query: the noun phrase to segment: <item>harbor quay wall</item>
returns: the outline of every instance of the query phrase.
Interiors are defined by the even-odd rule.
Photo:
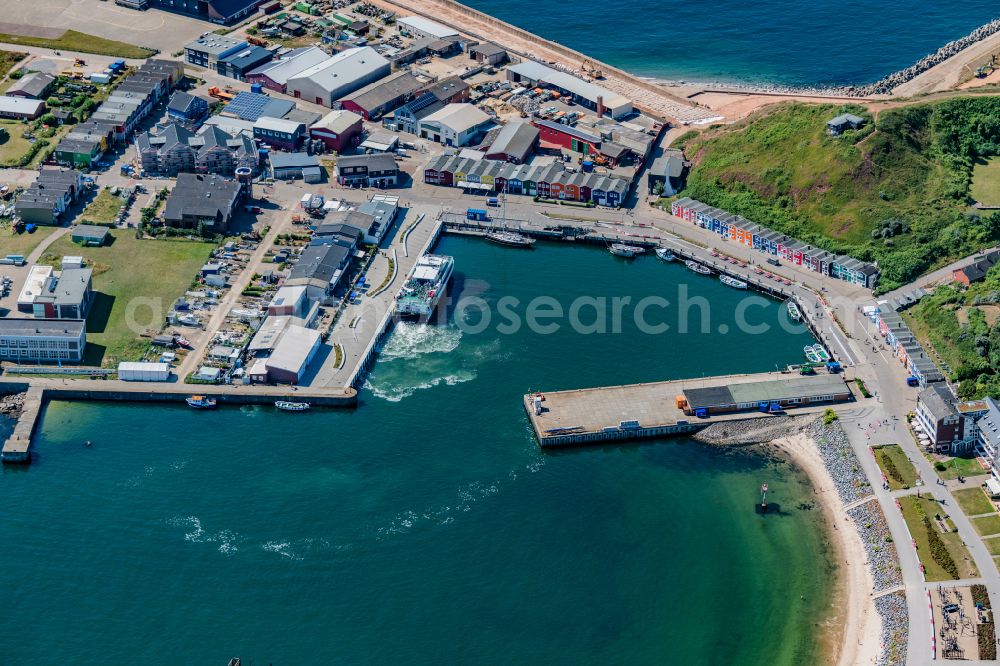
[[[312,406],[335,407],[353,407],[357,405],[357,392],[346,392],[341,395],[329,395],[315,394],[304,391],[288,391],[278,390],[266,393],[229,391],[212,391],[210,386],[189,386],[176,392],[110,389],[109,390],[64,388],[47,388],[44,392],[44,400],[92,401],[156,402],[160,403],[183,402],[193,394],[202,394],[216,399],[219,404],[234,405],[271,405],[278,400],[309,402]]]
[[[682,425],[667,425],[622,429],[612,429],[595,432],[575,433],[563,435],[539,435],[538,440],[541,447],[546,448],[551,448],[581,446],[622,441],[627,441],[659,437],[678,436],[693,433],[708,427],[712,423],[698,423]]]

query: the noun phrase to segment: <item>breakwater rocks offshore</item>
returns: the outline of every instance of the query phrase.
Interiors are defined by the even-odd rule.
[[[760,94],[861,98],[890,95],[896,87],[908,82],[932,68],[955,56],[967,48],[995,34],[1000,32],[1000,19],[995,19],[959,39],[949,42],[936,51],[922,58],[912,65],[892,73],[870,84],[845,86],[788,86],[777,84],[734,83],[730,82],[700,83],[694,84],[709,90],[738,91]],[[669,81],[658,81],[669,86],[690,85],[679,81]]]
[[[882,621],[882,650],[876,662],[877,666],[903,666],[905,662],[908,637],[908,611],[905,593],[898,591],[877,598],[874,602]]]
[[[846,506],[873,495],[871,487],[840,423],[836,421],[829,425],[824,425],[821,420],[816,420],[805,429],[807,434],[815,443],[825,466],[832,478],[837,491]]]
[[[872,574],[876,593],[902,585],[902,578],[897,551],[891,538],[887,522],[879,504],[874,498],[846,511],[856,524],[867,554],[869,567]]]

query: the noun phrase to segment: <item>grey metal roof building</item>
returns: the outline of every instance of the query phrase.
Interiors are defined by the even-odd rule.
[[[399,106],[423,86],[421,81],[407,71],[400,71],[373,83],[339,100],[341,107],[360,114],[367,120],[375,119]]]
[[[517,122],[511,122],[502,127],[486,154],[488,159],[498,159],[517,164],[525,161],[537,144],[539,137],[539,130],[529,123]]]
[[[702,388],[684,389],[683,394],[692,412],[701,409],[706,409],[710,412],[722,412],[757,409],[761,403],[779,403],[782,407],[807,405],[825,402],[844,401],[850,398],[850,390],[841,375],[820,374],[813,376],[797,376],[789,378]]]
[[[288,94],[332,108],[333,101],[389,74],[391,70],[390,62],[372,48],[367,46],[348,49],[336,54],[327,60],[300,72],[289,78],[286,86]]]
[[[40,99],[45,97],[55,81],[55,77],[43,72],[33,72],[23,76],[22,78],[18,80],[6,91],[5,95]]]

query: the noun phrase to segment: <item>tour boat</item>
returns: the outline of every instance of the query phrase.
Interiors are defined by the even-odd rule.
[[[720,281],[724,284],[731,287],[744,290],[748,288],[747,282],[743,281],[727,275],[720,275]]]
[[[796,303],[790,300],[786,302],[788,311],[790,318],[794,321],[800,321],[802,317],[801,313]]]
[[[410,277],[403,286],[396,303],[396,311],[401,317],[429,317],[446,291],[447,284],[452,274],[454,266],[454,258],[450,256],[427,254],[419,258]]]
[[[631,258],[644,252],[644,248],[639,246],[630,245],[622,243],[614,243],[608,248],[613,255],[627,258]]]
[[[655,251],[656,256],[662,260],[669,262],[673,261],[677,258],[670,249],[662,247],[658,247]]]
[[[684,263],[689,269],[699,274],[704,275],[711,275],[713,270],[693,260],[688,260]]]
[[[499,244],[511,247],[524,248],[531,248],[536,241],[532,238],[516,232],[505,230],[497,230],[489,232],[485,235],[486,240]]]
[[[217,405],[217,401],[213,398],[201,395],[195,395],[187,398],[186,401],[189,406],[196,409],[214,409]]]
[[[307,411],[311,408],[310,404],[306,402],[298,402],[279,400],[274,402],[274,406],[278,409],[284,411],[296,412]]]

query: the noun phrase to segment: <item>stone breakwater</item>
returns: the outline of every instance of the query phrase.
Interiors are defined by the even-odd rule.
[[[825,466],[832,478],[837,491],[845,505],[850,505],[872,495],[872,489],[840,423],[835,421],[832,425],[824,425],[821,420],[816,420],[805,429],[806,433],[815,443]]]
[[[874,602],[882,622],[882,631],[881,635],[882,649],[876,662],[876,666],[903,666],[905,662],[908,637],[908,611],[905,593],[898,591],[877,598]]]
[[[996,19],[978,28],[966,36],[948,43],[933,53],[926,56],[909,67],[891,74],[876,82],[865,86],[843,88],[843,94],[861,96],[884,95],[889,94],[898,86],[911,80],[924,72],[956,55],[965,49],[1000,31],[1000,19]]]
[[[679,81],[657,80],[660,84],[669,86],[686,85],[696,85],[707,90],[734,91],[761,94],[831,97],[862,98],[891,95],[894,89],[953,57],[969,47],[995,34],[1000,32],[1000,19],[995,19],[962,38],[949,42],[936,51],[922,58],[912,65],[892,73],[870,84],[846,86],[787,86],[778,84],[721,82],[688,84]]]
[[[25,402],[25,393],[0,396],[0,415],[13,419],[17,419],[20,415]]]
[[[885,517],[878,503],[874,498],[850,509],[847,513],[855,523],[867,554],[869,568],[872,574],[876,593],[896,587],[903,583],[897,551],[891,537]]]
[[[777,416],[769,419],[751,419],[743,421],[732,421],[716,423],[705,428],[692,435],[692,439],[711,445],[744,446],[767,443],[779,438],[799,432],[812,420],[813,416]]]

